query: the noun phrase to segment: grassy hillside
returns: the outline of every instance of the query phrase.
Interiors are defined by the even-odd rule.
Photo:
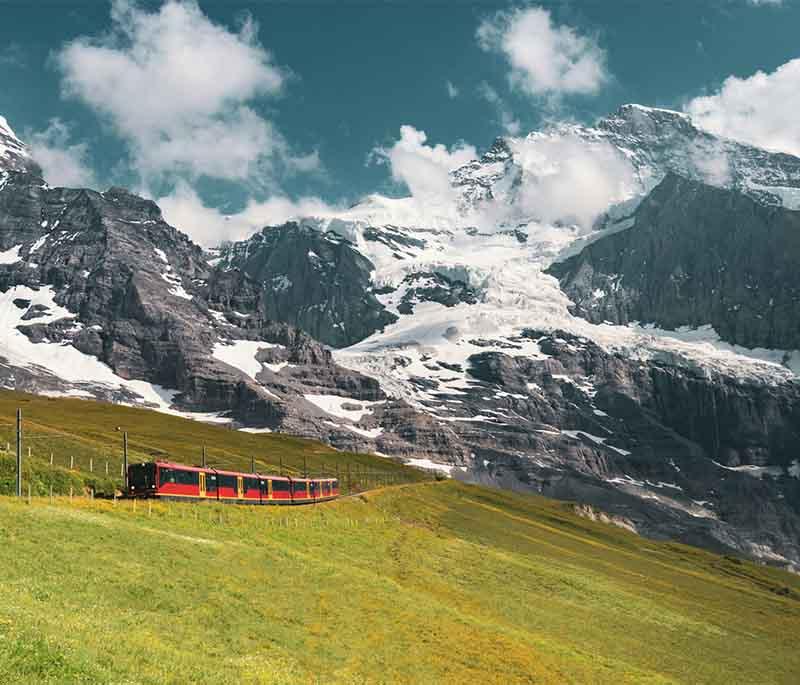
[[[284,474],[300,475],[306,467],[311,475],[334,475],[338,466],[342,478],[349,471],[354,488],[371,486],[377,483],[422,480],[425,476],[421,472],[377,456],[340,452],[320,443],[280,434],[254,434],[230,430],[221,425],[208,424],[158,413],[153,411],[78,399],[50,398],[0,390],[0,493],[10,493],[14,479],[15,419],[17,407],[22,409],[24,430],[25,480],[32,483],[34,493],[45,494],[51,481],[55,483],[57,492],[67,492],[69,485],[86,481],[101,492],[111,491],[119,482],[122,459],[122,433],[115,428],[129,432],[129,460],[167,459],[189,464],[199,464],[205,446],[208,465],[219,468],[250,469],[252,456],[259,471],[277,473],[282,463]],[[51,453],[54,466],[50,468]],[[27,459],[29,447],[32,457]]]
[[[569,505],[446,481],[391,487],[313,507],[285,509],[183,504],[156,504],[78,500],[0,500],[0,576],[4,595],[0,607],[0,682],[33,683],[597,683],[796,683],[800,667],[800,578],[675,544],[660,544],[574,515]]]

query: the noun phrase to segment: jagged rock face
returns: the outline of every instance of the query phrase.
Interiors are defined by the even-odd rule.
[[[734,141],[720,138],[695,127],[688,116],[678,112],[629,104],[622,106],[617,112],[599,121],[596,128],[599,134],[626,152],[641,175],[651,177],[651,185],[657,183],[665,173],[673,173],[693,180],[711,182],[749,195],[766,204],[785,204],[795,207],[800,200],[800,159],[792,155],[772,152]]]
[[[321,342],[338,347],[346,346],[362,339],[396,320],[376,298],[372,291],[371,276],[374,266],[347,241],[333,233],[324,233],[293,223],[275,227],[269,227],[247,240],[224,248],[219,269],[239,269],[262,285],[264,312],[268,318],[299,327]]]
[[[800,212],[765,206],[745,196],[670,175],[637,207],[630,228],[602,237],[562,263],[556,263],[549,269],[575,304],[573,312],[594,322],[609,321],[623,325],[633,321],[651,323],[667,329],[712,325],[722,339],[749,348],[800,349]]]
[[[403,281],[399,289],[403,294],[398,298],[397,311],[401,314],[412,314],[415,305],[421,302],[435,302],[450,308],[460,303],[473,304],[477,303],[477,293],[470,285],[457,278],[451,278],[444,274],[434,273],[414,273],[408,275]]]
[[[657,362],[645,363],[607,352],[588,340],[560,331],[549,333],[530,330],[524,335],[537,342],[544,358],[513,357],[495,350],[470,356],[469,375],[478,381],[464,394],[440,396],[443,401],[458,398],[461,412],[480,417],[465,428],[457,421],[453,426],[470,454],[470,476],[477,480],[585,502],[632,522],[640,532],[658,537],[674,538],[718,549],[733,549],[755,555],[762,545],[788,560],[800,560],[800,488],[796,447],[800,438],[800,383],[772,386],[725,376],[698,376],[688,369]]]
[[[6,171],[0,197],[0,252],[10,255],[0,263],[0,303],[7,328],[0,343],[0,381],[7,387],[60,394],[78,394],[178,410],[222,413],[225,420],[271,428],[294,426],[298,432],[335,441],[337,431],[350,443],[350,432],[324,427],[320,413],[304,399],[304,393],[336,393],[377,401],[384,397],[376,381],[336,366],[329,351],[303,331],[268,318],[269,308],[262,285],[238,269],[218,270],[209,265],[206,254],[186,236],[165,223],[157,205],[116,187],[104,193],[48,187],[40,177],[28,172]],[[223,351],[237,345],[246,350],[229,358]],[[254,365],[260,371],[242,372]]]

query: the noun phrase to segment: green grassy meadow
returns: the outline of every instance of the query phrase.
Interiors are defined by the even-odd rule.
[[[650,542],[620,529],[577,517],[568,504],[456,483],[432,481],[384,488],[316,506],[287,508],[154,503],[60,498],[0,499],[0,683],[602,683],[797,683],[800,670],[800,579],[788,573],[678,545]]]

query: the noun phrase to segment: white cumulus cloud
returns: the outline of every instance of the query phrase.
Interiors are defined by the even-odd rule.
[[[800,128],[797,124],[797,113],[800,109],[800,59],[793,59],[770,73],[759,71],[749,77],[741,78],[732,75],[724,81],[719,91],[711,95],[694,98],[684,108],[696,125],[713,133],[765,148],[800,155]]]
[[[50,119],[48,127],[43,131],[28,133],[28,147],[33,158],[41,168],[45,179],[51,186],[76,187],[95,187],[96,179],[88,159],[88,147],[86,143],[72,143],[69,127],[58,118]]]
[[[252,106],[256,98],[280,94],[287,75],[258,41],[256,24],[247,18],[236,32],[210,21],[194,0],[168,0],[158,9],[151,12],[128,0],[113,0],[111,8],[112,29],[101,37],[80,37],[64,46],[57,55],[65,94],[83,102],[105,117],[129,146],[133,165],[145,183],[170,175],[189,177],[205,176],[233,180],[269,177],[277,164],[293,165],[295,161],[282,134]],[[308,167],[309,157],[300,162]]]
[[[584,230],[590,229],[598,216],[613,204],[627,199],[633,195],[637,186],[631,164],[611,145],[604,141],[592,143],[570,134],[533,136],[513,142],[515,159],[522,168],[523,176],[517,200],[517,211],[547,223],[577,224]]]
[[[454,201],[456,194],[450,183],[449,172],[475,158],[477,153],[474,147],[463,142],[449,149],[444,144],[428,145],[426,133],[408,124],[400,127],[400,138],[389,148],[377,148],[374,152],[388,163],[393,179],[406,185],[414,198],[420,202],[433,206],[446,206]]]
[[[556,96],[574,94],[595,94],[609,78],[606,65],[606,54],[594,38],[580,34],[570,26],[554,24],[550,12],[540,7],[531,7],[499,12],[481,22],[476,33],[480,48],[490,52],[497,52],[503,55],[511,67],[509,78],[511,85],[532,96]]]
[[[161,207],[165,220],[185,233],[203,247],[213,247],[225,241],[242,240],[267,225],[278,225],[290,220],[304,217],[325,215],[334,210],[321,199],[314,197],[307,197],[296,200],[283,196],[274,196],[265,201],[250,200],[242,211],[231,214],[222,213],[218,208],[206,206],[193,188],[185,182],[179,182],[171,193],[157,199],[157,203]]]

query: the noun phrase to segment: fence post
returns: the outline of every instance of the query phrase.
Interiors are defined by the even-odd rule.
[[[105,465],[105,473],[107,477],[109,474],[109,464],[108,460],[106,460]]]
[[[70,470],[74,470],[74,455],[71,455],[70,458]]]
[[[90,473],[93,473],[93,459],[94,458],[90,457],[89,462],[89,469]]]

